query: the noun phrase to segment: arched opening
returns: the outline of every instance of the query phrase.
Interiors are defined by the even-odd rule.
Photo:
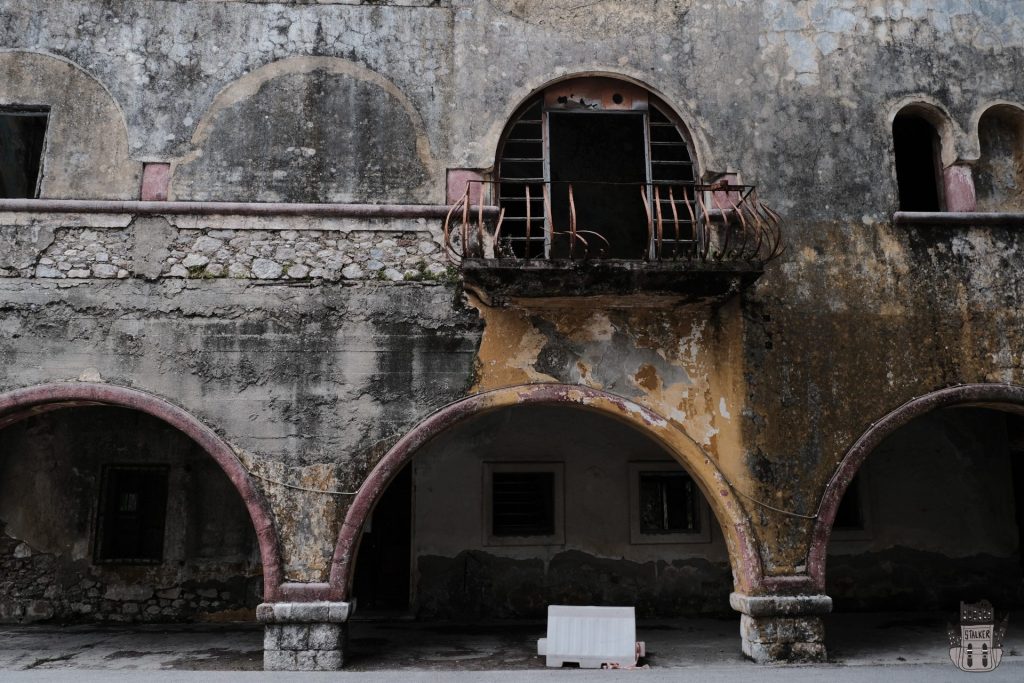
[[[695,184],[697,176],[688,132],[667,104],[640,86],[616,79],[591,77],[560,81],[535,94],[513,117],[503,134],[496,162],[497,202],[504,211],[503,238],[498,251],[519,257],[563,258],[573,253],[613,259],[645,259],[654,251],[654,236],[648,232],[648,213],[680,220],[680,232],[662,238],[661,254],[671,256],[691,246],[695,238]]]
[[[913,107],[906,107],[893,120],[892,130],[899,197],[899,210],[906,211],[932,212],[943,210],[942,184],[942,157],[941,140],[935,126],[923,112]]]
[[[1024,110],[1014,106],[999,105],[986,110],[979,122],[980,157],[975,169],[975,182],[978,211],[1017,212],[1024,210]]]
[[[273,600],[280,582],[280,562],[269,511],[228,446],[185,412],[152,395],[119,387],[83,383],[36,387],[0,395],[0,566],[2,570],[1,620],[19,623],[35,621],[129,623],[220,621],[255,621],[255,606],[264,599]]]
[[[730,621],[715,625],[730,640],[735,629],[727,599],[734,588],[732,561],[736,566],[736,584],[759,580],[759,572],[746,563],[757,556],[729,550],[748,547],[745,522],[721,483],[714,484],[719,500],[711,501],[704,494],[713,478],[710,461],[674,450],[666,437],[678,431],[639,407],[594,390],[556,385],[536,385],[474,396],[430,418],[382,460],[353,503],[340,538],[331,582],[342,588],[355,579],[345,598],[357,600],[356,621],[352,627],[354,661],[364,639],[395,638],[401,631],[359,626],[359,616],[378,617],[362,608],[368,577],[378,576],[383,565],[366,568],[378,551],[365,554],[369,537],[378,548],[389,527],[378,516],[397,487],[408,502],[412,533],[398,528],[399,543],[409,548],[409,575],[407,617],[478,624],[501,620],[503,633],[521,630],[524,643],[541,628],[548,604],[636,606],[639,619],[729,615]],[[516,656],[530,657],[535,653],[519,644]],[[406,471],[411,485],[402,483]]]
[[[885,629],[889,640],[915,643],[922,661],[946,659],[949,644],[943,639],[947,622],[956,624],[961,602],[991,601],[1000,615],[1024,607],[1024,566],[1021,555],[1024,520],[1024,427],[1020,389],[1003,385],[972,385],[945,390],[917,399],[888,415],[859,440],[843,462],[823,503],[811,564],[823,570],[821,539],[828,522],[828,576],[818,575],[835,604],[829,627],[829,653],[839,657],[869,657]]]

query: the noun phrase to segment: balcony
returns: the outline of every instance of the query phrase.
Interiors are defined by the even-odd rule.
[[[780,216],[758,200],[754,187],[720,182],[704,185],[689,183],[565,183],[537,180],[502,182],[471,180],[461,198],[451,206],[443,227],[447,258],[461,270],[465,283],[493,299],[666,293],[694,301],[727,297],[758,279],[767,263],[782,253]],[[490,189],[499,206],[484,206]]]

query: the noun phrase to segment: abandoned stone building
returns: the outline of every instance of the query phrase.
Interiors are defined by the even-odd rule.
[[[257,621],[264,624],[267,669],[341,668],[349,619],[370,614],[467,621],[543,617],[548,604],[636,605],[639,618],[731,613],[737,624],[736,648],[759,661],[826,657],[825,616],[832,610],[956,610],[959,600],[987,598],[1003,611],[1024,606],[1021,542],[1024,520],[1024,184],[1024,2],[881,0],[572,0],[75,0],[0,0],[0,621],[78,622]]]

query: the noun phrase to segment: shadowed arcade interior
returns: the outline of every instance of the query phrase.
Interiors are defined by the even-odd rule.
[[[262,594],[262,566],[252,523],[240,495],[214,460],[188,437],[158,419],[138,411],[114,407],[72,407],[23,419],[0,432],[0,620],[10,622],[50,620],[61,622],[129,622],[252,621]]]
[[[361,610],[371,589],[367,577],[395,576],[396,588],[406,576],[382,560],[380,534],[393,533],[392,547],[410,547],[409,614],[419,618],[465,621],[544,618],[548,604],[605,605],[636,605],[638,618],[729,613],[728,598],[733,583],[724,539],[696,484],[664,449],[631,427],[610,418],[578,408],[554,405],[531,405],[505,408],[470,418],[425,444],[409,464],[411,486],[399,475],[379,501],[360,545],[353,591]],[[381,524],[411,497],[411,527]]]
[[[918,612],[925,627],[944,632],[943,619],[956,622],[960,601],[990,600],[1000,614],[1024,607],[1024,569],[1021,556],[1024,501],[1024,424],[1020,417],[991,409],[957,407],[938,410],[917,418],[891,434],[868,456],[846,493],[837,514],[828,551],[826,592],[834,599],[834,612]],[[845,646],[832,635],[840,654]]]

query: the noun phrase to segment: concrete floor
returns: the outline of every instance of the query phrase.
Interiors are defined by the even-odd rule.
[[[90,626],[0,626],[0,670],[36,671],[73,670],[204,670],[258,671],[262,664],[262,631],[257,625],[208,625],[120,627]],[[441,623],[355,621],[351,624],[349,672],[510,671],[543,670],[543,661],[536,656],[536,639],[544,635],[544,624],[519,622],[469,626]],[[957,673],[949,662],[946,635],[946,615],[918,614],[874,614],[870,615],[831,615],[828,620],[828,640],[832,664],[847,667],[949,666],[950,673]],[[756,672],[760,667],[743,659],[739,652],[738,618],[722,619],[693,619],[640,623],[637,636],[647,643],[648,657],[643,661],[653,670],[714,669]],[[1024,624],[1017,628],[1012,616],[1004,652],[1004,665],[1024,666]]]

